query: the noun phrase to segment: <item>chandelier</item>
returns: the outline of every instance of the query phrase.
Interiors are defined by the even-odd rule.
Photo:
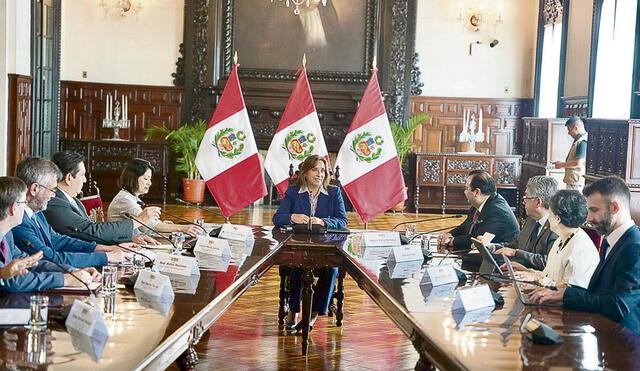
[[[100,0],[100,6],[104,9],[106,13],[113,14],[117,14],[124,17],[138,12],[143,9],[142,0]]]
[[[278,0],[276,1],[282,2],[284,1],[287,7],[290,7],[292,3],[294,5],[294,9],[293,11],[294,15],[300,15],[301,11],[301,7],[305,5],[305,3],[307,7],[316,6],[317,6],[321,3],[324,6],[326,6],[327,0]],[[275,0],[270,0],[272,4],[273,2],[274,4]]]

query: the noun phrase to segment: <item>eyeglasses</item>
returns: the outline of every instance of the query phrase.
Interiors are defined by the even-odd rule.
[[[42,187],[51,192],[54,194],[57,192],[58,188],[56,187],[52,189],[49,188],[42,184],[38,183],[37,184],[41,187]]]
[[[19,204],[25,204],[25,205],[27,204],[27,200],[23,200],[25,201],[17,201],[14,203]]]
[[[525,197],[527,196],[523,197],[523,200],[529,200],[536,199],[539,197]]]

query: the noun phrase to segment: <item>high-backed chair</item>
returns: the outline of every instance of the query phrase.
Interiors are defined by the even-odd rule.
[[[604,238],[600,235],[598,233],[594,228],[588,225],[586,225],[581,228],[587,233],[587,234],[593,242],[599,252],[600,250],[602,245],[603,239]]]
[[[104,222],[106,219],[104,213],[103,207],[103,203],[101,199],[100,192],[96,181],[91,181],[91,182],[88,188],[88,193],[90,195],[79,198],[80,202],[82,203],[85,208],[88,215],[91,221],[95,223]]]

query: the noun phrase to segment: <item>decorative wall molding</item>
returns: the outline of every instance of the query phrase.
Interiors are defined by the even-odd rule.
[[[88,82],[66,81],[61,81],[61,116],[59,132],[60,138],[77,139],[96,139],[111,138],[114,129],[104,129],[100,126],[105,115],[105,102],[107,94],[111,94],[119,100],[124,93],[129,98],[129,117],[131,121],[131,129],[120,129],[120,136],[129,141],[142,141],[144,136],[144,129],[153,125],[161,125],[173,130],[181,125],[181,112],[183,100],[183,90],[175,87],[109,84]]]
[[[572,116],[587,117],[588,105],[588,96],[573,96],[571,97],[561,97],[562,103],[562,108],[561,117],[570,117]]]
[[[521,153],[522,144],[521,140],[522,118],[532,114],[532,99],[498,99],[476,98],[434,97],[417,96],[411,98],[411,114],[425,113],[430,116],[429,122],[418,128],[414,134],[415,151],[454,153],[466,150],[457,140],[462,129],[462,117],[464,109],[478,113],[482,108],[483,112],[483,130],[486,140],[481,143],[476,143],[476,150],[486,154],[516,154]]]
[[[563,0],[544,0],[543,11],[544,25],[555,24],[562,22],[563,16]]]
[[[32,98],[32,78],[28,76],[13,74],[8,74],[8,115],[7,146],[7,174],[12,175],[18,162],[23,158],[29,156],[31,152]]]

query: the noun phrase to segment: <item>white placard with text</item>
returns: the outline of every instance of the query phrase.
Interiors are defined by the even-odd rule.
[[[104,322],[103,313],[98,307],[95,307],[76,299],[73,304],[65,323],[66,328],[70,328],[90,337],[109,336]]]
[[[383,231],[379,232],[363,232],[363,244],[368,247],[377,246],[397,246],[401,244],[399,234],[399,232],[388,232]]]
[[[191,257],[176,255],[165,253],[158,253],[156,258],[155,265],[159,271],[174,274],[187,276],[200,274],[197,262],[195,258]]]
[[[426,272],[420,284],[430,284],[436,286],[451,283],[456,283],[459,281],[457,275],[453,266],[449,265],[442,266],[435,266],[427,268]]]
[[[495,304],[489,286],[485,284],[461,289],[456,292],[456,298],[453,305],[453,310],[456,311],[467,311],[465,312],[486,308],[494,308]]]
[[[30,319],[30,308],[0,308],[0,325],[24,325],[28,323]]]
[[[231,253],[229,245],[229,241],[224,239],[212,237],[204,236],[198,236],[194,251],[202,253],[216,256],[231,255]]]
[[[420,245],[402,245],[400,246],[394,246],[390,252],[389,259],[399,262],[418,260],[423,260],[424,258]]]
[[[252,228],[247,226],[230,224],[228,223],[224,223],[218,237],[225,239],[241,241],[246,241],[254,238],[253,237]]]
[[[143,270],[138,273],[138,277],[135,284],[134,289],[145,292],[149,295],[160,297],[161,296],[174,296],[170,279],[168,276],[155,272]]]

